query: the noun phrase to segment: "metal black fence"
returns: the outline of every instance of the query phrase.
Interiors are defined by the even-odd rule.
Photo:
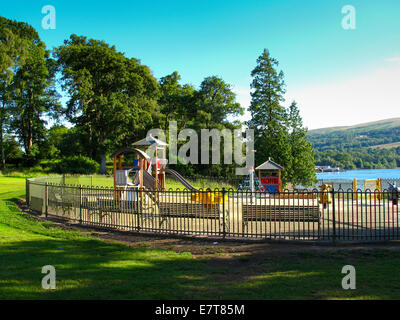
[[[244,183],[246,176],[240,178],[224,177],[206,176],[208,177],[185,177],[190,183],[202,186],[206,186],[212,184],[217,184],[226,188],[245,189],[246,183]],[[353,179],[337,179],[333,178],[331,179],[318,179],[314,187],[299,185],[292,186],[293,189],[298,190],[311,190],[316,187],[323,184],[327,184],[331,185],[336,190],[342,189],[344,190],[353,189]],[[391,179],[381,179],[382,189],[389,189],[390,185],[394,183],[398,186],[400,186],[400,179],[396,178]],[[357,179],[357,190],[364,191],[364,184],[365,180],[361,179]]]
[[[118,189],[104,187],[62,184],[62,178],[27,179],[27,201],[30,208],[47,216],[82,225],[138,232],[243,239],[315,240],[323,241],[399,240],[399,217],[398,194],[390,191],[333,190],[324,192],[319,190],[305,191],[287,191],[275,194],[268,194],[256,192],[219,189],[195,192],[186,190],[178,190],[154,191],[122,188]]]

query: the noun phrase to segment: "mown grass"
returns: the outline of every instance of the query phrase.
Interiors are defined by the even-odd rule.
[[[25,180],[21,178],[0,177],[0,299],[396,299],[400,298],[400,283],[398,279],[400,268],[400,251],[378,250],[324,250],[320,253],[300,248],[287,255],[262,256],[255,254],[224,257],[225,251],[221,250],[212,255],[196,257],[189,252],[178,253],[171,250],[149,248],[149,242],[142,242],[139,247],[129,247],[117,242],[106,242],[89,235],[59,227],[50,222],[41,222],[31,215],[19,211],[15,206],[15,201],[24,196]],[[357,272],[357,289],[344,291],[341,287],[342,274],[340,269],[347,264],[355,265]],[[56,290],[44,290],[41,286],[42,273],[41,268],[45,265],[52,265],[56,268],[57,276]]]
[[[210,181],[207,179],[200,179],[200,178],[195,180],[187,179],[190,184],[194,187],[198,189],[201,189],[206,190],[209,188],[212,190],[216,189],[220,189],[221,190],[223,188],[230,189],[235,187],[225,182]],[[172,189],[179,189],[181,190],[185,188],[180,182],[173,178],[167,177],[166,180],[165,187],[167,190],[171,188]]]

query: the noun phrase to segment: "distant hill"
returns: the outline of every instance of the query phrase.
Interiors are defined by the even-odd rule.
[[[353,126],[333,127],[310,130],[308,134],[309,141],[313,144],[316,149],[320,151],[339,148],[370,147],[395,143],[400,142],[400,118],[392,118],[389,119],[354,125]]]
[[[322,134],[329,133],[337,131],[343,131],[354,130],[358,131],[363,130],[373,130],[386,129],[400,127],[400,118],[390,118],[392,119],[387,119],[371,122],[359,124],[351,126],[332,127],[310,130],[309,133],[316,134]]]
[[[400,167],[400,118],[392,118],[390,119],[377,121],[350,126],[334,127],[311,130],[307,134],[308,139],[313,145],[316,152],[316,165],[329,165],[346,169],[361,168],[391,168]]]

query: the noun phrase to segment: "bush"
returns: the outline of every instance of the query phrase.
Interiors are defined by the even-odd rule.
[[[66,157],[58,161],[54,165],[54,171],[58,173],[85,174],[91,174],[99,171],[99,164],[95,161],[87,157],[83,156],[69,156],[71,157]]]

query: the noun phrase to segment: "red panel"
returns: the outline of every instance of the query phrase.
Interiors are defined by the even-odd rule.
[[[279,179],[275,177],[262,177],[261,179],[261,183],[264,185],[278,185],[279,183]]]

